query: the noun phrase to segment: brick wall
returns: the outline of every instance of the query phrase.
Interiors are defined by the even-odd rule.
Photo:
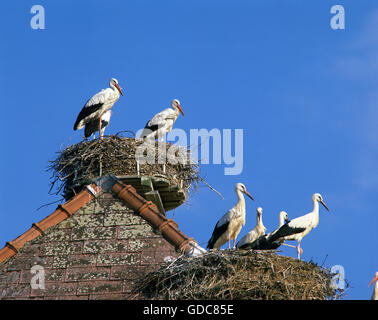
[[[127,208],[123,202],[108,192],[103,194],[79,210],[72,216],[46,231],[44,235],[29,242],[14,256],[0,265],[0,299],[128,299],[132,297],[131,291],[137,279],[144,274],[157,268],[166,258],[179,256],[174,249],[164,238],[153,232],[152,228],[143,219]],[[42,266],[44,270],[45,289],[32,289],[30,282],[33,275],[30,269],[35,265]]]

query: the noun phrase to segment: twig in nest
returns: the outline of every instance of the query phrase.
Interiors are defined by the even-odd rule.
[[[135,132],[134,132],[130,130],[122,130],[124,131],[120,131],[115,134],[116,137],[117,135],[117,137],[121,135],[123,133],[127,133],[131,134],[132,137],[135,138]]]
[[[202,177],[198,177],[200,181],[201,181],[205,184],[212,190],[218,194],[222,199],[223,201],[224,199],[220,192],[219,192],[209,185]]]

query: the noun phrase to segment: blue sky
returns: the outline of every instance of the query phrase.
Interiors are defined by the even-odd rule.
[[[181,230],[205,246],[217,221],[236,201],[234,186],[239,181],[244,183],[257,201],[247,200],[247,221],[239,236],[245,235],[255,224],[255,213],[258,206],[263,206],[263,221],[269,231],[277,227],[279,211],[284,210],[293,218],[312,211],[311,195],[320,192],[332,213],[321,209],[319,226],[302,241],[303,259],[322,263],[325,259],[325,266],[342,265],[350,285],[347,299],[369,299],[372,291],[367,286],[378,267],[377,249],[378,131],[378,6],[376,1],[272,1],[175,0],[153,1],[16,1],[5,0],[2,4],[0,24],[0,88],[2,119],[2,133],[0,137],[2,182],[0,186],[0,244],[12,240],[55,209],[55,205],[36,211],[39,206],[59,199],[48,194],[50,173],[45,171],[49,161],[64,147],[81,141],[82,132],[72,132],[73,123],[86,100],[101,89],[106,88],[111,77],[116,77],[126,94],[114,106],[111,124],[106,133],[140,129],[153,114],[168,106],[173,97],[181,101],[186,116],[178,119],[175,126],[188,132],[192,128],[244,129],[244,170],[239,176],[224,176],[224,165],[203,165],[201,171],[206,181],[223,194],[225,201],[204,185],[185,204],[167,215],[177,221]],[[30,8],[35,4],[44,5],[46,17],[46,29],[33,31],[30,26]],[[345,30],[330,29],[330,7],[341,3],[345,9]],[[295,249],[283,248],[281,254],[296,257]]]

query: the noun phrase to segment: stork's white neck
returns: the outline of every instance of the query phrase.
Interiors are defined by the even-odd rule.
[[[238,202],[243,201],[241,202],[245,202],[245,199],[243,194],[242,191],[241,191],[238,189],[236,189],[236,193],[238,198]]]
[[[179,109],[175,106],[171,105],[173,106],[171,106],[175,113],[175,114],[177,118],[180,112]]]
[[[257,213],[256,216],[256,223],[257,225],[261,225],[262,223],[262,215],[261,215]]]
[[[279,227],[282,227],[280,226],[284,225],[285,221],[284,215],[280,215],[279,218]]]
[[[264,232],[266,228],[265,227],[263,224],[262,218],[262,214],[257,214],[257,222],[256,226]]]
[[[244,213],[245,216],[245,199],[243,193],[239,190],[237,188],[236,192],[238,199],[237,205],[240,209],[241,208]]]
[[[120,95],[120,93],[116,87],[115,87],[111,82],[110,87],[116,94]]]
[[[313,227],[316,227],[318,225],[319,221],[319,202],[317,200],[313,200],[314,207],[312,212],[313,218]]]

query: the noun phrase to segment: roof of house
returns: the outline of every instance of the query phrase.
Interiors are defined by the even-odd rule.
[[[81,208],[90,202],[103,192],[111,192],[128,205],[154,228],[160,231],[163,237],[178,250],[189,255],[195,255],[204,251],[193,239],[188,237],[178,229],[177,223],[171,219],[167,219],[165,215],[160,213],[157,207],[152,201],[148,201],[139,194],[138,194],[133,186],[122,183],[117,177],[110,175],[98,179],[95,183],[88,185],[78,194],[65,203],[58,206],[56,210],[46,217],[37,223],[33,223],[31,228],[12,241],[7,242],[5,246],[0,251],[0,263],[1,263],[17,254],[20,249],[28,242],[44,234],[46,230],[58,224],[72,215]]]

